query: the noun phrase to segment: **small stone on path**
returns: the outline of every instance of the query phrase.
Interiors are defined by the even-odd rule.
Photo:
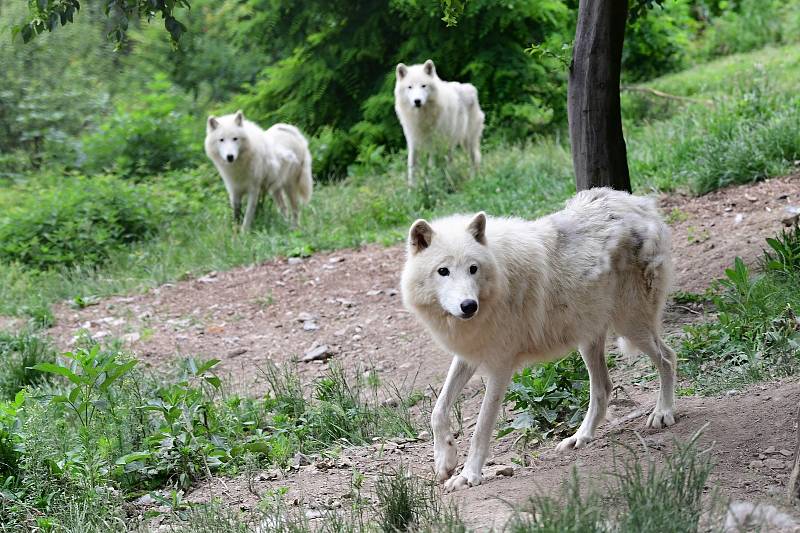
[[[303,357],[301,360],[302,362],[321,361],[328,360],[333,354],[329,349],[328,345],[323,344],[311,348],[305,352]]]
[[[498,477],[502,476],[509,477],[513,476],[514,472],[514,470],[512,466],[506,466],[501,468],[496,471],[496,476]]]

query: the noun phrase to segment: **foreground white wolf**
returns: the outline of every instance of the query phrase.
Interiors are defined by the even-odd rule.
[[[207,133],[205,141],[205,151],[220,173],[225,184],[233,211],[234,222],[238,223],[241,218],[241,205],[244,194],[248,196],[242,229],[250,229],[262,193],[270,193],[282,214],[287,214],[284,194],[289,204],[289,217],[294,224],[297,220],[299,206],[310,201],[313,184],[311,170],[311,156],[306,139],[296,127],[286,124],[276,124],[265,131],[256,124],[245,119],[241,110],[236,113],[219,117],[209,116],[207,123]]]
[[[444,144],[450,153],[455,146],[460,145],[470,156],[473,166],[477,170],[480,163],[480,140],[484,123],[484,114],[479,106],[477,90],[472,84],[442,81],[437,75],[433,61],[429,59],[423,64],[408,66],[401,63],[396,66],[395,110],[401,124],[407,142],[408,154],[408,185],[414,185],[414,172],[420,153],[440,143]]]
[[[432,222],[417,220],[410,229],[406,262],[402,277],[402,299],[444,349],[455,355],[432,415],[435,473],[448,491],[480,484],[497,415],[513,371],[523,364],[559,358],[577,345],[590,374],[590,401],[588,411],[577,432],[556,446],[560,452],[582,447],[591,440],[597,427],[604,418],[612,386],[606,365],[604,349],[608,329],[613,329],[627,344],[648,354],[660,374],[660,395],[646,425],[657,429],[674,424],[674,384],[676,360],[674,352],[660,339],[661,317],[671,273],[670,232],[651,200],[601,187],[578,193],[561,211],[535,221],[512,218],[491,218],[480,212],[472,218],[457,215]],[[457,465],[457,452],[449,421],[450,407],[479,365],[488,376],[485,395],[465,464],[459,475],[451,477]]]

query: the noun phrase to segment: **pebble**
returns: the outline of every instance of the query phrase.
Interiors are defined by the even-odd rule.
[[[322,361],[326,360],[334,354],[329,349],[328,345],[323,344],[323,345],[314,346],[305,352],[301,360],[303,362],[318,361]]]
[[[763,453],[767,454],[771,454],[776,453],[776,447],[774,446],[771,446],[766,449]]]
[[[315,331],[319,329],[319,327],[314,321],[310,320],[303,322],[303,330],[306,331]]]
[[[512,466],[506,466],[501,468],[496,471],[496,476],[502,476],[509,477],[513,476],[514,472],[514,470]]]
[[[763,466],[763,462],[759,460],[754,460],[749,463],[749,467],[754,469],[758,469],[762,467]]]
[[[303,259],[299,257],[289,257],[287,261],[288,264],[294,266],[294,265],[298,265],[303,263]]]
[[[778,452],[782,455],[786,457],[790,457],[793,455],[792,452],[786,449],[782,449]]]
[[[307,466],[311,464],[311,462],[309,458],[304,454],[300,452],[297,452],[294,456],[294,461],[296,465],[301,466]]]
[[[331,263],[337,263],[342,262],[346,259],[343,257],[339,256],[335,256],[330,258],[329,258],[328,262]]]
[[[421,431],[417,436],[417,440],[425,441],[430,439],[430,433],[427,431]]]
[[[235,348],[237,349],[230,350],[227,354],[228,357],[236,357],[245,353],[248,351],[246,348]]]
[[[311,520],[316,519],[323,517],[325,513],[323,511],[315,509],[310,509],[305,511],[305,515],[307,519]]]
[[[785,463],[778,459],[770,458],[763,461],[764,466],[768,467],[768,468],[776,470],[780,470],[785,468]]]
[[[376,296],[382,293],[383,291],[379,289],[375,289],[377,290],[373,290],[367,291],[366,295],[369,296]]]
[[[296,316],[296,320],[299,322],[313,321],[317,318],[316,316],[310,313],[305,312],[301,312]]]

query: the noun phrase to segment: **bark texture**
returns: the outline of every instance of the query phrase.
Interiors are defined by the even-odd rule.
[[[581,190],[593,187],[608,186],[618,190],[631,191],[625,141],[623,136],[620,103],[620,75],[624,35],[628,12],[628,0],[580,0],[572,63],[570,67],[568,91],[568,112],[570,139],[577,189]]]

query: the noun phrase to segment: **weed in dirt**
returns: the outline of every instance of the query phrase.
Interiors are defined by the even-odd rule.
[[[712,294],[712,301],[717,311],[716,317],[702,323],[686,326],[679,351],[679,370],[694,382],[698,391],[713,393],[753,381],[790,375],[800,370],[800,330],[797,312],[800,307],[800,262],[795,254],[800,247],[800,231],[795,230],[767,240],[770,250],[765,252],[761,272],[754,272],[737,256],[732,268],[726,270],[724,279],[720,280]]]
[[[701,531],[720,531],[719,523],[721,506],[719,498],[714,494],[704,499],[704,490],[713,467],[707,450],[698,450],[699,432],[686,442],[675,442],[672,452],[663,455],[661,462],[650,456],[643,442],[643,448],[648,455],[644,457],[633,448],[627,448],[623,456],[615,455],[609,485],[604,489],[594,486],[582,486],[577,470],[573,469],[572,477],[563,486],[559,496],[537,495],[517,511],[508,524],[506,530],[515,533],[535,532],[540,533],[583,532],[624,533],[691,533]]]
[[[55,351],[49,342],[30,332],[24,332],[13,334],[0,332],[0,374],[0,399],[10,400],[21,390],[26,386],[33,385],[46,379],[41,373],[31,368],[40,363],[49,363],[55,361]]]
[[[642,533],[687,533],[699,531],[701,518],[709,512],[713,516],[718,509],[718,498],[713,492],[709,497],[709,507],[704,509],[703,499],[708,478],[713,468],[708,450],[699,450],[697,446],[700,432],[685,443],[675,442],[673,452],[665,455],[661,466],[651,457],[641,457],[633,450],[619,463],[615,464],[615,477],[617,484],[617,500],[624,505],[625,511],[616,518],[618,531],[636,531]],[[647,447],[643,443],[643,449],[647,452]]]
[[[504,403],[513,404],[512,409],[518,412],[511,421],[500,429],[499,436],[506,435],[518,429],[521,433],[521,438],[525,444],[534,444],[544,439],[572,432],[580,423],[588,405],[589,395],[589,383],[588,372],[579,354],[573,353],[567,357],[553,362],[526,368],[514,376],[505,397]]]

